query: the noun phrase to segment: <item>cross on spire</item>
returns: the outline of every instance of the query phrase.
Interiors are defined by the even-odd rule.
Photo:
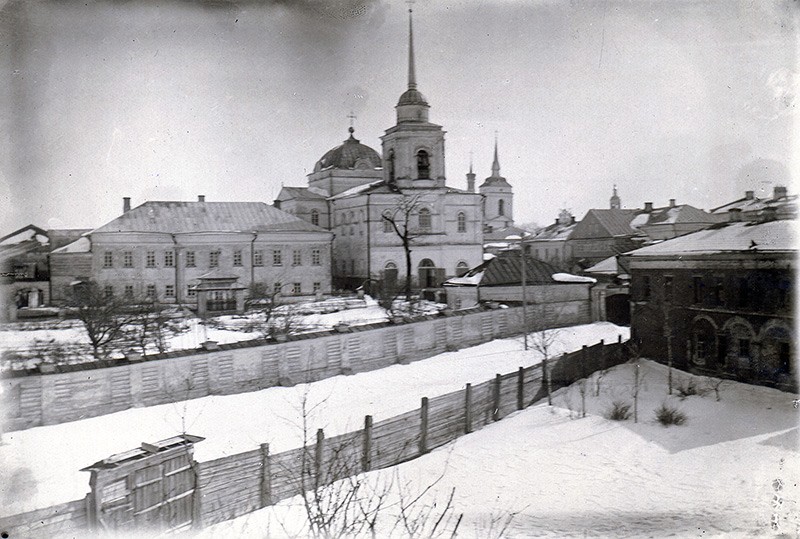
[[[354,128],[354,122],[357,117],[352,110],[351,110],[349,114],[346,116],[350,121],[350,128]]]

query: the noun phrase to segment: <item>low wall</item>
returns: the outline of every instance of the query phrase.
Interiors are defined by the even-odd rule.
[[[318,380],[336,375],[375,370],[397,363],[416,361],[442,352],[451,347],[460,348],[522,333],[522,307],[503,309],[474,309],[402,324],[382,323],[353,327],[346,333],[333,332],[293,335],[285,343],[268,343],[253,341],[223,345],[214,351],[199,350],[174,352],[147,357],[140,361],[115,360],[59,366],[58,372],[43,374],[35,370],[8,373],[2,378],[4,430],[18,430],[88,418],[134,407],[150,406],[218,394],[233,394]],[[542,306],[530,305],[527,314],[529,327],[556,327],[588,323],[588,310],[566,313]]]
[[[264,443],[257,449],[195,464],[197,481],[194,502],[193,527],[201,528],[240,516],[297,495],[365,471],[390,467],[418,457],[457,438],[497,421],[546,397],[547,387],[542,365],[535,365],[504,374],[476,385],[469,384],[463,389],[429,399],[423,398],[418,408],[373,424],[372,416],[365,416],[364,428],[327,439],[321,429],[317,431],[315,444],[274,454],[270,453],[269,444]],[[79,531],[93,525],[87,521],[86,500],[77,501],[0,519],[0,529],[14,532],[9,537],[85,535]],[[628,361],[626,345],[620,341],[608,345],[601,343],[551,360],[549,368],[552,389],[568,385],[595,372]],[[305,433],[307,438],[314,439],[313,433]]]

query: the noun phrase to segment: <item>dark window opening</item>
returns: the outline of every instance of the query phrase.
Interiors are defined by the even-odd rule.
[[[429,157],[428,153],[424,150],[417,151],[417,165],[418,179],[429,179],[430,175],[430,166]]]

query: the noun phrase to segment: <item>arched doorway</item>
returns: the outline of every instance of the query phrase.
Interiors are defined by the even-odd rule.
[[[629,326],[631,322],[630,307],[630,296],[627,294],[614,294],[616,295],[607,296],[605,301],[606,305],[606,320],[618,325]]]
[[[767,323],[760,333],[760,351],[757,368],[760,374],[769,379],[776,380],[784,376],[792,375],[792,360],[793,354],[791,332],[789,328],[777,321]]]

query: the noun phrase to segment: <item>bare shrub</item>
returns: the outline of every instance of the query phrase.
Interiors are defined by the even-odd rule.
[[[680,399],[684,400],[690,396],[698,395],[702,394],[700,390],[694,380],[695,379],[691,379],[685,382],[677,384],[675,388],[677,392]]]
[[[619,421],[624,421],[629,419],[632,415],[632,410],[631,412],[632,405],[622,400],[613,400],[611,406],[606,413],[606,418],[610,420]]]
[[[715,378],[710,376],[705,378],[704,383],[707,391],[713,391],[715,395],[716,401],[720,402],[721,398],[721,392],[722,388],[727,382],[727,380],[720,378]]]
[[[665,403],[655,410],[656,420],[662,425],[666,427],[672,425],[683,425],[687,419],[686,415],[675,407]]]

